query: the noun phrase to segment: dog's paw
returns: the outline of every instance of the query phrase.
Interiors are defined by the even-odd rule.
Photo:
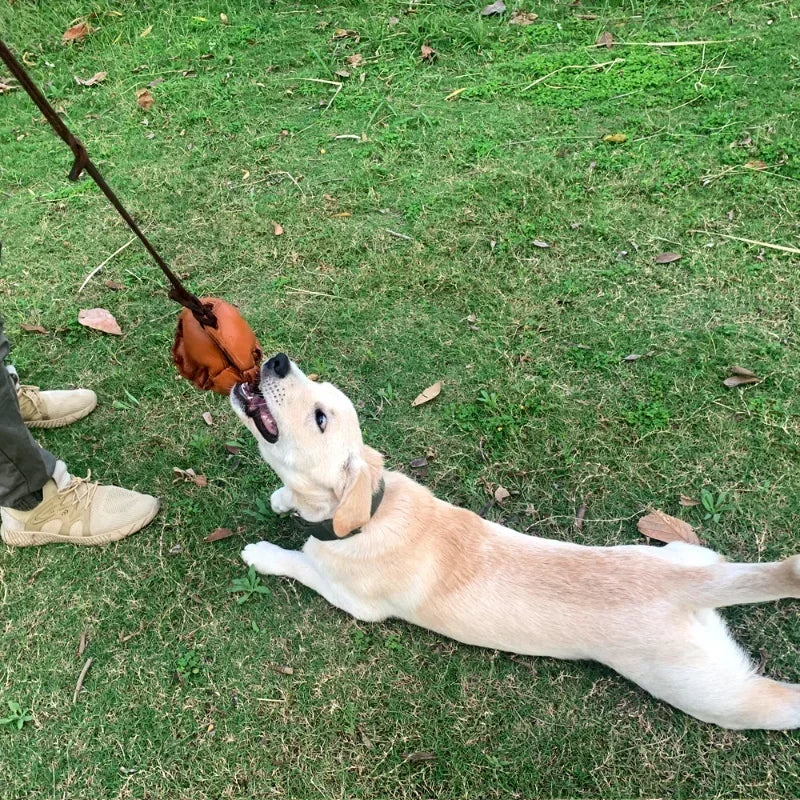
[[[257,572],[267,575],[287,575],[286,569],[289,552],[269,542],[264,541],[247,545],[241,553],[242,560],[249,566],[253,566]]]
[[[293,506],[293,499],[291,490],[284,486],[273,492],[271,496],[271,507],[274,513],[279,514],[285,514],[292,510]]]

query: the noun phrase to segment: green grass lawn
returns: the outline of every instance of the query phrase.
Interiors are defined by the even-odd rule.
[[[533,25],[509,25],[510,15],[482,18],[475,2],[244,2],[18,0],[0,5],[0,29],[167,259],[194,290],[237,302],[269,353],[280,349],[347,392],[360,410],[365,436],[400,471],[422,455],[430,462],[420,480],[446,499],[479,511],[502,485],[512,496],[486,515],[531,533],[595,544],[637,543],[636,518],[650,505],[695,524],[703,541],[733,559],[778,559],[800,549],[799,256],[717,234],[800,248],[800,8],[796,2],[531,2],[518,7],[539,14]],[[300,585],[267,578],[268,590],[239,604],[228,586],[245,573],[238,555],[244,543],[266,538],[288,547],[302,544],[290,522],[259,511],[277,484],[224,400],[177,380],[168,356],[177,312],[162,276],[137,242],[115,257],[77,294],[84,277],[131,237],[91,180],[68,183],[69,154],[21,90],[0,93],[0,305],[23,381],[47,387],[89,386],[101,401],[91,418],[40,437],[75,472],[160,495],[164,510],[148,529],[108,549],[0,549],[0,718],[11,700],[34,716],[22,729],[0,728],[0,798],[63,798],[790,797],[798,794],[798,733],[723,732],[668,708],[600,665],[521,658],[462,646],[399,622],[371,625],[352,620]],[[772,676],[800,681],[798,605],[785,601],[726,613],[738,637]],[[77,325],[78,310],[96,306],[113,311],[125,336],[104,336]],[[728,492],[732,507],[715,522],[678,499]],[[731,391],[721,384],[732,364],[753,370],[764,382]],[[95,31],[81,43],[62,47],[61,33],[88,15]],[[412,409],[410,400],[437,379],[444,385],[437,401]],[[173,481],[175,466],[207,475],[208,487]],[[71,695],[88,656],[94,660],[76,705]],[[202,538],[220,525],[237,534],[209,545]],[[148,87],[154,98],[150,111],[139,108],[135,92]],[[108,77],[93,87],[76,84],[102,70]],[[611,49],[592,46],[604,31],[615,39]],[[667,250],[683,258],[661,265],[654,258]],[[25,333],[22,324],[42,324],[47,334]],[[581,530],[572,521],[582,503],[587,509]],[[423,44],[439,55],[423,62]]]

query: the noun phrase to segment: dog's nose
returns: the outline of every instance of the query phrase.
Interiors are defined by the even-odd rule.
[[[282,379],[288,374],[291,366],[289,358],[283,353],[279,353],[267,361],[263,370],[265,375],[273,375],[278,378]]]

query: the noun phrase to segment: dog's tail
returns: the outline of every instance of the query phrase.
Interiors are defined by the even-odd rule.
[[[698,580],[692,580],[689,592],[689,600],[696,608],[716,608],[744,604],[767,602],[789,597],[800,598],[800,554],[783,561],[753,564],[720,562],[692,569]]]

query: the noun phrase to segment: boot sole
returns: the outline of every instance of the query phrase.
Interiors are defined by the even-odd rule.
[[[46,419],[25,421],[26,426],[30,428],[38,428],[47,429],[63,427],[71,424],[78,420],[88,416],[97,406],[96,398],[90,405],[72,413],[55,419]]]
[[[85,546],[94,546],[107,544],[124,538],[146,527],[155,517],[160,509],[160,504],[158,500],[147,516],[128,525],[114,530],[86,537],[71,536],[35,531],[14,530],[10,531],[0,526],[0,537],[7,545],[15,547],[38,546],[50,543],[61,543]]]

